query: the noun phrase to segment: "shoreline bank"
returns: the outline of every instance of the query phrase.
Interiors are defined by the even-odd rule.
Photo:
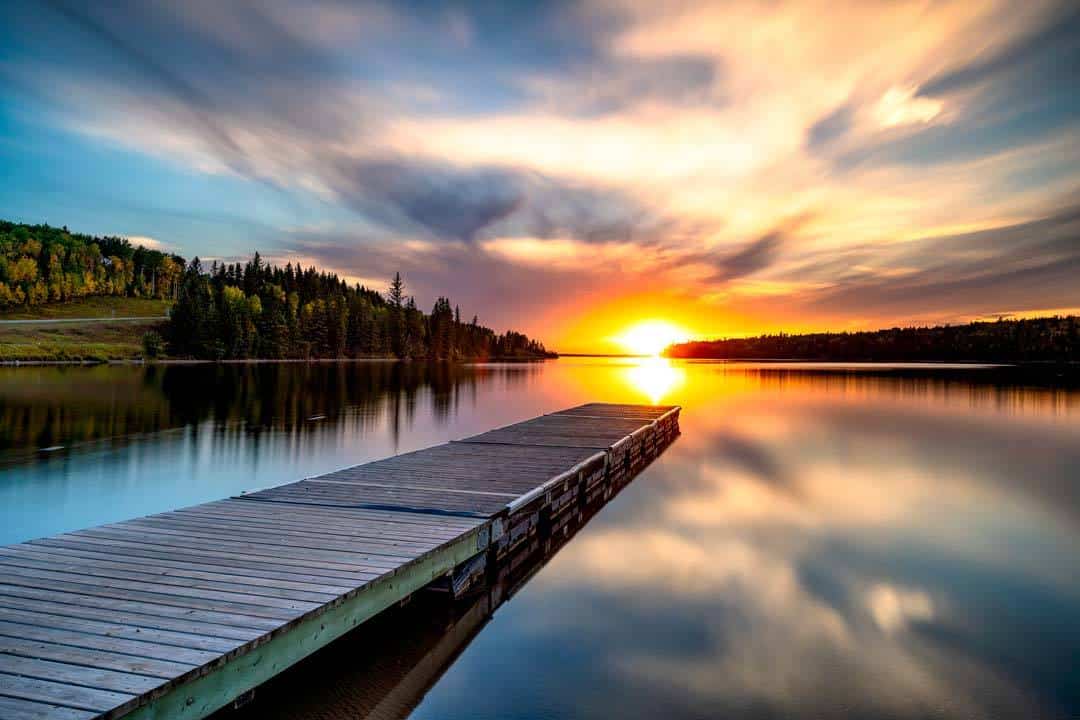
[[[476,358],[455,360],[443,359],[420,359],[385,357],[335,358],[312,358],[308,359],[288,358],[276,359],[262,358],[213,360],[174,358],[148,359],[132,358],[125,359],[49,360],[8,360],[0,361],[0,367],[49,366],[148,365],[267,364],[295,364],[370,363],[437,363],[460,364],[521,363],[532,363],[558,359],[558,355],[554,357],[520,358]]]

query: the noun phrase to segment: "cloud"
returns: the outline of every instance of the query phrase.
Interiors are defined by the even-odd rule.
[[[976,56],[969,62],[941,73],[926,83],[920,90],[921,95],[932,97],[951,94],[990,82],[1002,75],[1014,76],[1019,70],[1027,70],[1028,78],[1035,73],[1045,76],[1046,72],[1067,72],[1070,59],[1075,70],[1075,62],[1080,45],[1080,11],[1065,4],[1060,11],[1051,14],[1045,24],[1021,34],[1013,40]],[[1053,67],[1063,60],[1067,61],[1064,67]]]
[[[124,235],[123,237],[129,241],[132,245],[144,247],[148,249],[166,252],[173,252],[177,249],[170,244],[149,236],[137,235]]]
[[[1080,48],[1080,14],[1062,2],[914,3],[640,3],[598,0],[577,4],[406,6],[375,2],[186,3],[174,6],[121,1],[90,6],[55,0],[47,4],[8,6],[0,37],[12,51],[0,71],[11,87],[2,100],[95,144],[151,156],[183,172],[214,174],[261,186],[273,210],[250,204],[278,252],[328,261],[343,275],[372,278],[393,264],[414,264],[417,287],[491,301],[494,297],[466,284],[492,283],[506,293],[498,307],[558,345],[578,312],[569,302],[537,321],[531,315],[557,288],[579,303],[605,292],[617,299],[662,290],[704,320],[697,332],[725,332],[737,322],[766,331],[798,325],[887,324],[918,314],[939,317],[1079,304],[1065,279],[1076,267],[1067,240],[1045,248],[1037,241],[1047,219],[1076,192],[1080,105],[1070,87]],[[206,239],[207,247],[177,247],[186,254],[239,254],[258,242],[248,236]],[[967,231],[1008,227],[1014,248],[982,235],[987,247],[958,250]],[[298,237],[287,222],[300,206],[325,219],[321,231]],[[437,268],[415,261],[409,242],[444,244],[423,257]],[[578,263],[576,282],[569,279],[569,257]]]
[[[395,214],[415,223],[439,239],[473,241],[481,230],[507,217],[521,206],[525,198],[519,175],[500,168],[459,169],[427,163],[418,163],[403,159],[377,159],[354,161],[329,158],[326,163],[332,167],[337,162],[337,171],[328,182],[336,194],[362,213],[392,222]]]
[[[878,102],[874,108],[874,113],[877,120],[883,127],[892,127],[911,124],[927,124],[940,115],[944,104],[941,100],[923,97],[916,97],[916,88],[912,87],[905,88],[893,87],[888,89]]]
[[[1016,309],[1056,307],[1080,303],[1080,289],[1074,281],[1080,271],[1080,205],[1073,205],[1043,219],[971,233],[930,238],[905,243],[892,251],[889,265],[907,268],[904,273],[857,273],[843,282],[810,296],[810,304],[828,308],[837,314],[860,308],[867,312],[883,312],[896,316],[926,314],[943,307],[959,315],[976,313],[990,301],[997,306]],[[862,252],[865,260],[885,254],[867,248]]]
[[[719,260],[718,264],[719,270],[713,275],[712,280],[719,282],[730,280],[751,274],[769,266],[782,242],[783,236],[778,232],[774,231],[766,234],[737,251]]]
[[[472,242],[489,230],[547,238],[569,234],[584,241],[633,240],[663,224],[662,214],[620,189],[537,171],[527,163],[457,162],[452,154],[418,153],[408,137],[387,140],[388,118],[406,111],[397,92],[385,93],[363,74],[346,73],[327,42],[349,32],[361,33],[366,18],[373,15],[375,26],[411,32],[409,21],[363,5],[351,11],[331,3],[317,4],[298,29],[289,25],[285,2],[261,8],[195,3],[178,9],[179,19],[140,4],[125,12],[78,8],[57,0],[56,11],[109,49],[110,61],[126,68],[115,82],[98,77],[77,82],[44,62],[27,66],[24,77],[37,76],[37,87],[54,88],[73,104],[60,104],[62,119],[88,134],[188,162],[204,172],[231,173],[290,192],[309,192],[339,203],[391,232],[423,232],[435,240]],[[657,64],[674,70],[653,75],[643,70],[629,71],[627,75],[660,89],[663,79],[688,67],[710,81],[711,73],[689,61]],[[445,19],[454,43],[463,44],[463,29],[470,21],[464,13],[450,13]],[[183,42],[164,37],[172,28]],[[139,25],[138,34],[123,31],[130,25]],[[213,74],[202,71],[209,62],[216,66]]]
[[[659,707],[674,715],[720,716],[753,713],[766,717],[1060,717],[1059,703],[1073,698],[1053,682],[1032,684],[1020,679],[1059,677],[1027,654],[1028,639],[1076,597],[1078,581],[1060,572],[1062,555],[1031,549],[1069,546],[1080,530],[1069,472],[1079,452],[1076,427],[1044,418],[1046,408],[1060,405],[1061,394],[982,388],[985,392],[937,378],[891,377],[731,367],[703,373],[683,396],[685,423],[695,425],[648,475],[648,491],[621,496],[615,519],[576,537],[545,570],[537,603],[549,603],[572,587],[602,613],[556,613],[558,628],[540,627],[537,632],[594,641],[619,634],[618,651],[594,657],[629,690],[653,701],[641,715]],[[1003,592],[1026,613],[1002,613]],[[633,695],[615,713],[635,717]],[[995,412],[967,413],[969,402]],[[648,628],[627,635],[625,627]]]
[[[912,623],[929,621],[934,618],[934,608],[932,600],[926,592],[916,590],[897,588],[886,583],[877,583],[866,592],[866,605],[875,622],[882,631],[891,634],[904,630]]]
[[[330,155],[317,165],[328,189],[358,212],[391,228],[408,232],[420,229],[433,239],[470,242],[510,233],[522,237],[545,239],[569,237],[584,243],[620,242],[649,244],[661,238],[672,243],[695,229],[642,203],[638,198],[619,189],[547,175],[521,166],[480,163],[462,167],[423,156],[385,155],[357,158]]]
[[[63,18],[98,40],[116,56],[135,66],[167,95],[171,95],[178,101],[176,107],[186,114],[211,141],[233,156],[238,155],[237,148],[230,137],[218,124],[214,115],[214,105],[207,96],[166,65],[159,62],[152,53],[129,41],[130,36],[114,31],[109,25],[75,4],[70,4],[64,0],[52,0],[47,4]]]
[[[808,131],[807,140],[807,147],[811,150],[821,149],[848,132],[853,126],[854,108],[850,105],[845,104],[830,112],[812,125]]]
[[[627,57],[609,57],[594,59],[559,76],[538,75],[525,78],[524,86],[535,98],[535,102],[546,111],[587,117],[608,115],[629,110],[641,105],[654,104],[690,107],[703,105],[718,106],[723,105],[722,74],[715,61],[706,57],[689,55],[685,56],[655,59]]]

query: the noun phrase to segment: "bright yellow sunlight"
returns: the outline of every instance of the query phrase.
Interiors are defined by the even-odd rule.
[[[650,403],[654,405],[658,404],[663,400],[667,399],[684,383],[685,373],[683,368],[673,366],[668,359],[657,357],[648,357],[639,361],[634,365],[626,369],[626,378],[631,386],[638,392],[647,397]]]
[[[630,352],[637,355],[658,356],[669,344],[687,340],[691,334],[684,329],[669,322],[661,320],[650,320],[637,323],[613,339]]]

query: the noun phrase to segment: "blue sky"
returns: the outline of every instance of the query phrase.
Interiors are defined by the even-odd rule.
[[[377,287],[399,269],[422,305],[443,293],[497,327],[522,327],[561,349],[597,349],[633,316],[666,317],[697,334],[860,327],[1080,308],[1080,92],[1080,10],[1064,2],[639,3],[625,2],[490,3],[212,2],[51,2],[0,4],[0,213],[6,218],[140,238],[190,256],[234,259],[258,249],[275,260],[314,263]]]

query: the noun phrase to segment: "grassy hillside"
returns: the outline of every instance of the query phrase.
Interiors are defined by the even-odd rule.
[[[172,301],[148,298],[93,296],[73,300],[68,302],[19,307],[0,311],[0,321],[6,320],[84,318],[165,317]]]
[[[29,325],[0,328],[0,361],[20,360],[25,361],[100,361],[120,359],[130,359],[142,357],[142,335],[153,328],[161,331],[162,322],[130,322],[69,323],[50,325]]]
[[[79,318],[95,318],[88,321],[12,323],[0,322],[0,361],[98,361],[139,358],[143,356],[142,335],[153,328],[161,332],[169,302],[155,299],[118,297],[85,297],[70,302],[36,306],[0,313],[0,320],[65,320]],[[162,319],[145,321],[117,321],[113,318],[152,317]]]

